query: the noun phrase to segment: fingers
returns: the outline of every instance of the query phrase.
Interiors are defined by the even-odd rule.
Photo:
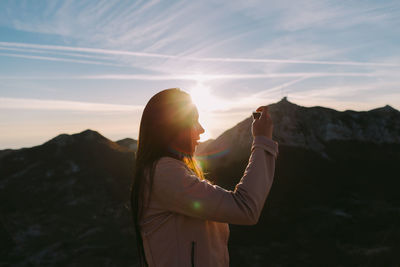
[[[256,111],[259,112],[261,112],[261,115],[260,119],[261,119],[265,120],[270,118],[270,117],[268,113],[268,106],[261,106],[259,107],[258,107]]]
[[[257,112],[261,112],[264,108],[266,106],[261,106],[256,109]]]
[[[268,107],[266,106],[264,106],[262,112],[260,120],[261,119],[266,120],[269,116],[268,111]]]

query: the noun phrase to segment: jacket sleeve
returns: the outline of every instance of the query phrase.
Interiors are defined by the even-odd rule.
[[[201,219],[223,222],[233,224],[252,225],[257,223],[266,199],[272,185],[275,167],[275,161],[278,151],[278,144],[272,140],[264,136],[256,136],[253,140],[249,161],[244,173],[240,181],[236,186],[234,191],[230,191],[216,185],[212,185],[206,181],[201,180],[187,169],[184,163],[172,158],[164,157],[157,163],[154,178],[152,196],[162,208],[170,211]]]

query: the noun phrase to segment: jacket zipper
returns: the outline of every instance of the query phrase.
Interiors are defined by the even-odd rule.
[[[192,241],[191,256],[191,266],[194,267],[195,267],[195,259],[194,261],[195,257],[195,250],[196,242],[194,241]]]

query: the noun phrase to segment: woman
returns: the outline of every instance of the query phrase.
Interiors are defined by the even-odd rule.
[[[229,266],[229,257],[227,245],[229,234],[229,224],[256,225],[273,181],[275,161],[278,151],[277,143],[271,140],[273,125],[266,106],[258,108],[262,113],[260,118],[253,121],[252,128],[253,141],[249,162],[242,178],[233,191],[229,191],[208,182],[192,156],[200,136],[204,131],[198,120],[198,112],[191,100],[190,95],[176,88],[164,90],[153,96],[146,105],[141,120],[136,158],[136,167],[131,196],[133,217],[135,225],[140,262],[142,266]]]

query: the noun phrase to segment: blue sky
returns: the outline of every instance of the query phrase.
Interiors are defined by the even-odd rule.
[[[285,96],[292,102],[306,106],[325,106],[340,110],[367,110],[388,104],[400,110],[400,1],[392,1],[156,1],[4,1],[0,1],[0,149],[38,145],[61,133],[75,133],[89,128],[98,131],[112,140],[128,137],[137,138],[141,112],[151,96],[162,89],[177,87],[192,93],[200,111],[200,119],[207,132],[203,139],[217,136],[251,114],[258,106],[273,103]]]

